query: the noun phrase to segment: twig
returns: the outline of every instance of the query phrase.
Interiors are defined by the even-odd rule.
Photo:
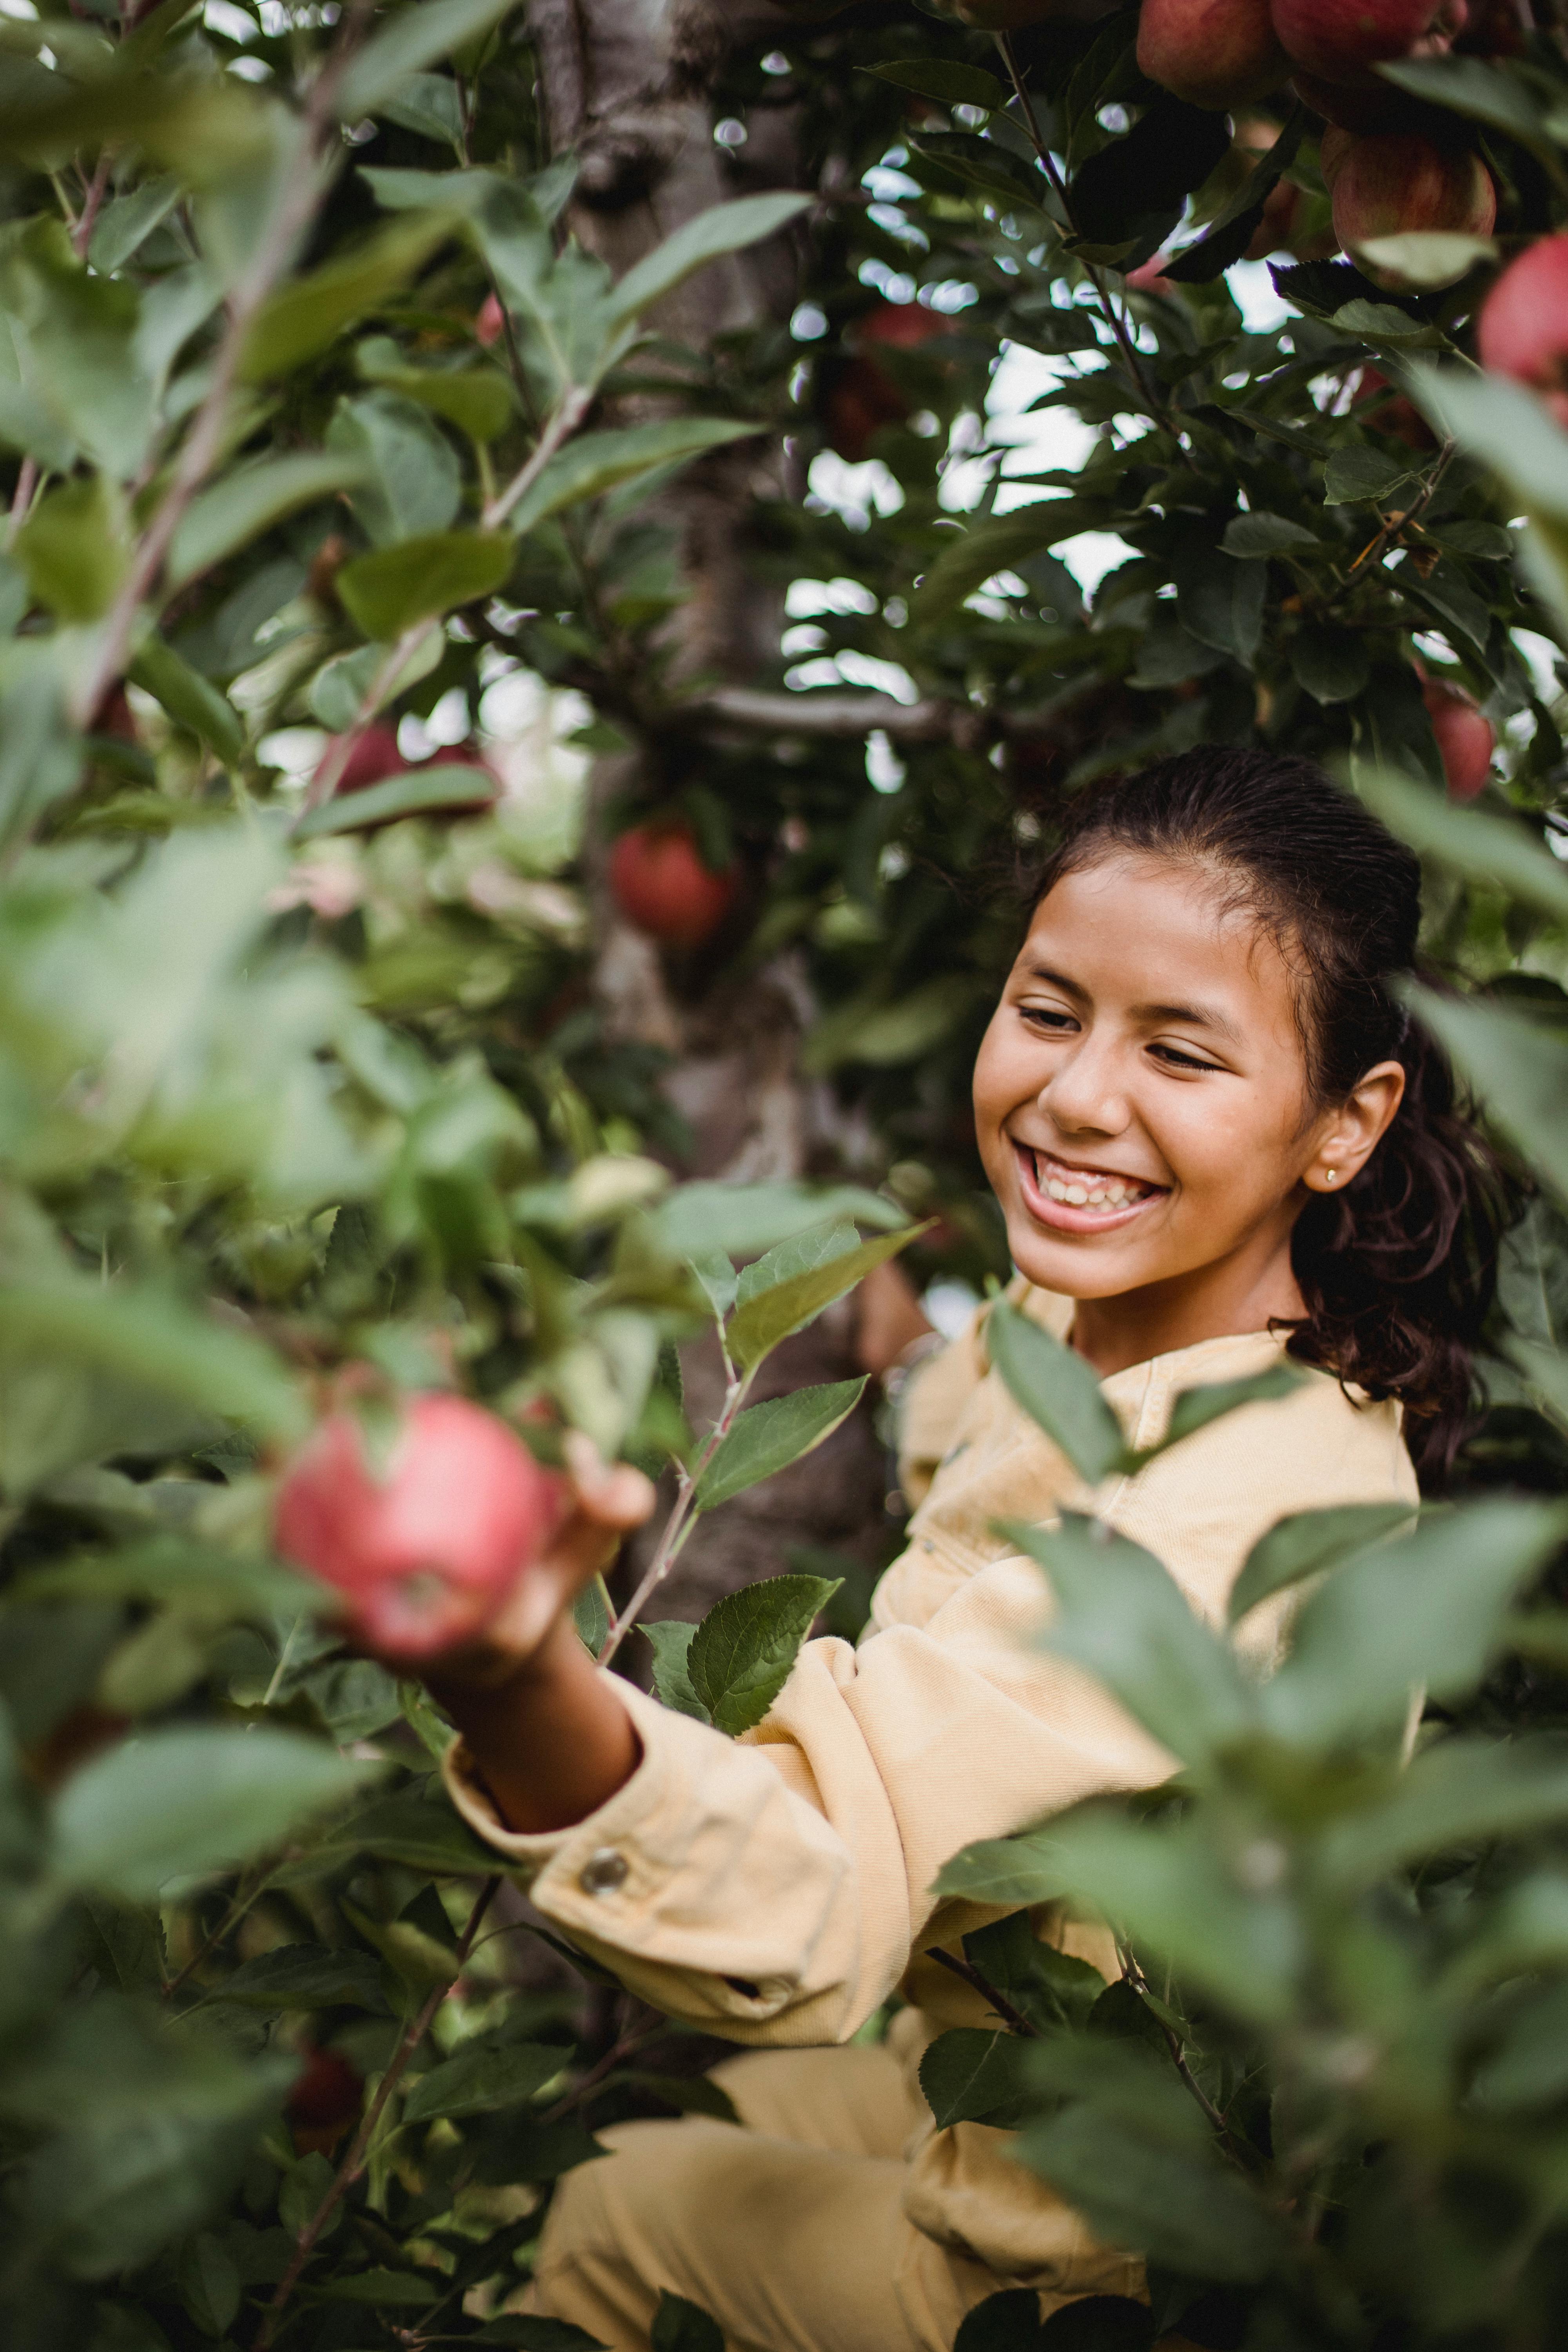
[[[194,1973],[228,1936],[262,1893],[269,1872],[270,1864],[263,1864],[259,1876],[251,1884],[248,1891],[244,1891],[244,1881],[216,1927],[178,1972],[160,1988],[162,1998],[168,1999],[184,1987]]]
[[[1008,33],[999,31],[994,37],[1041,166],[1076,236],[1077,222],[1068,190],[1043,136]],[[1145,376],[1125,321],[1112,303],[1103,274],[1096,264],[1075,255],[1089,278],[1103,314],[1110,326],[1135,388],[1141,393],[1150,415],[1174,433],[1175,428],[1167,411],[1152,391]]]
[[[108,617],[95,658],[73,698],[73,716],[79,725],[90,723],[106,694],[123,672],[139,608],[161,572],[176,529],[223,451],[229,401],[251,325],[297,249],[299,241],[324,197],[328,182],[325,162],[333,99],[358,42],[368,10],[367,0],[358,0],[349,14],[342,37],[325,63],[310,92],[304,118],[311,142],[311,165],[296,174],[250,264],[229,297],[226,323],[213,358],[209,383],[181,451],[170,484],[140,542]]]
[[[1117,1939],[1124,1979],[1149,2008],[1165,2039],[1175,2071],[1228,2153],[1236,2158],[1237,2138],[1222,2111],[1212,2102],[1193,2074],[1181,2038],[1154,2008],[1146,1977],[1130,1948]]]
[[[622,2034],[611,2048],[575,2085],[550,2108],[539,2120],[546,2125],[557,2122],[603,2081],[622,2060],[635,2053],[661,2030],[664,2021],[657,2017],[651,2023]]]
[[[751,1371],[730,1381],[721,1413],[703,1443],[693,1466],[680,1465],[679,1492],[649,1566],[623,1611],[614,1620],[597,1658],[602,1668],[610,1663],[647,1601],[673,1566],[689,1533],[695,1512],[695,1496],[704,1471],[730,1431],[750,1389]]]
[[[79,259],[85,258],[110,177],[111,159],[107,148],[101,154],[93,178],[87,190],[82,210],[76,223],[72,235],[73,248]]]
[[[9,549],[29,511],[39,478],[39,468],[36,459],[26,456],[22,460],[5,529],[5,546]]]
[[[455,1979],[434,1989],[407,2028],[320,2205],[300,2231],[289,2263],[277,2286],[254,2340],[254,2352],[263,2352],[271,2344],[279,2318],[329,2219],[363,2169],[366,2153],[384,2111],[455,1982]],[[484,1882],[456,1948],[459,1971],[468,1958],[485,1915],[502,1881],[500,1873]]]
[[[1031,2040],[1042,2038],[1038,2030],[969,1962],[959,1959],[938,1946],[927,1948],[925,1956],[949,1970],[980,1994],[1015,2032]]]
[[[1374,537],[1352,563],[1342,584],[1347,587],[1367,568],[1381,557],[1392,539],[1415,522],[1430,502],[1444,473],[1456,450],[1456,444],[1450,439],[1443,444],[1436,462],[1411,507],[1386,520]]]

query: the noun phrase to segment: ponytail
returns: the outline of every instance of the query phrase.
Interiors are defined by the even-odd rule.
[[[1226,904],[1247,908],[1269,930],[1292,972],[1310,1114],[1346,1100],[1374,1065],[1396,1058],[1407,1075],[1403,1102],[1379,1144],[1342,1194],[1311,1196],[1293,1232],[1292,1262],[1307,1313],[1289,1327],[1289,1352],[1376,1398],[1394,1398],[1404,1406],[1405,1439],[1424,1488],[1441,1486],[1475,1412],[1474,1352],[1495,1295],[1500,1235],[1521,1205],[1523,1192],[1472,1119],[1441,1047],[1399,1006],[1396,983],[1415,974],[1421,874],[1415,856],[1308,759],[1209,745],[1111,784],[1089,800],[1037,884],[1036,903],[1064,876],[1120,851],[1175,857],[1205,865],[1226,887]]]
[[[1447,1055],[1424,1029],[1407,1019],[1394,1053],[1407,1073],[1405,1097],[1377,1149],[1341,1195],[1312,1194],[1293,1232],[1292,1263],[1307,1311],[1292,1330],[1288,1351],[1378,1398],[1395,1397],[1405,1405],[1405,1436],[1424,1490],[1440,1489],[1475,1415],[1473,1355],[1495,1295],[1499,1237],[1517,1212],[1521,1192],[1459,1104]]]

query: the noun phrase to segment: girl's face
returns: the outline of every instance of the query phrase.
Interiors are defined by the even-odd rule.
[[[983,1043],[973,1079],[977,1132],[987,1174],[1005,1212],[1013,1261],[1034,1286],[1088,1301],[1116,1297],[1231,1268],[1242,1295],[1267,1288],[1271,1268],[1289,1276],[1289,1232],[1310,1189],[1342,1190],[1373,1149],[1399,1102],[1404,1076],[1397,1064],[1380,1065],[1347,1105],[1308,1117],[1307,1076],[1289,967],[1272,939],[1246,910],[1226,914],[1216,881],[1197,866],[1121,852],[1060,880],[1039,907]]]

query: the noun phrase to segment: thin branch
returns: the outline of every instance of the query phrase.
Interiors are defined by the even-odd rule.
[[[746,729],[832,738],[858,738],[880,730],[895,740],[914,743],[951,740],[963,720],[973,724],[974,714],[966,706],[931,699],[907,705],[878,692],[794,694],[735,687],[719,687],[681,702],[670,716],[678,721],[693,716],[733,724]]]
[[[1381,558],[1392,540],[1415,523],[1429,504],[1456,450],[1456,445],[1451,439],[1445,442],[1434,467],[1411,507],[1388,519],[1374,537],[1352,563],[1342,584],[1347,587]]]
[[[495,530],[524,497],[563,446],[580,428],[595,397],[592,387],[573,385],[565,392],[543,430],[532,454],[511,480],[483,509],[480,520],[481,529]]]
[[[30,509],[39,479],[39,468],[36,459],[26,456],[22,461],[5,528],[4,543],[7,551],[14,541]]]
[[[363,2168],[367,2152],[384,2111],[456,1981],[457,1978],[434,1989],[405,2032],[321,2202],[300,2231],[290,2260],[275,2290],[254,2341],[254,2352],[264,2352],[271,2343],[283,2311],[328,2221]],[[502,1881],[500,1873],[484,1882],[458,1943],[456,1955],[459,1972],[470,1951],[488,1908]]]
[[[1038,2030],[972,1964],[935,1946],[927,1948],[925,1956],[949,1970],[982,1996],[1015,2033],[1029,2039],[1042,2039]]]
[[[557,2122],[587,2096],[625,2058],[633,2054],[662,2030],[665,2020],[657,2016],[652,2022],[623,2033],[612,2047],[576,2084],[549,2109],[540,2120],[545,2126]]]
[[[692,1466],[679,1465],[679,1489],[649,1566],[623,1611],[614,1619],[597,1659],[601,1667],[608,1665],[654,1591],[670,1571],[691,1529],[696,1516],[695,1496],[703,1473],[728,1434],[751,1387],[751,1371],[730,1382],[721,1413],[707,1435]]]
[[[1076,236],[1077,223],[1068,187],[1042,133],[1008,33],[999,32],[994,37],[1020,106],[1027,131],[1043,170]],[[1088,275],[1135,388],[1141,393],[1150,415],[1174,433],[1175,428],[1167,411],[1150,386],[1125,321],[1112,303],[1104,276],[1097,265],[1075,255]]]
[[[85,259],[110,177],[112,158],[106,148],[100,155],[93,179],[88,187],[82,209],[72,232],[72,247],[79,259]]]
[[[142,539],[105,625],[97,655],[75,697],[72,714],[79,724],[89,724],[108,691],[122,675],[139,609],[163,570],[175,531],[195,496],[223,454],[230,399],[251,325],[290,261],[326,194],[330,175],[325,167],[336,90],[357,47],[369,6],[360,0],[349,14],[343,36],[312,84],[305,113],[311,164],[296,174],[254,257],[228,299],[226,324],[213,358],[208,387],[187,435],[167,490]]]

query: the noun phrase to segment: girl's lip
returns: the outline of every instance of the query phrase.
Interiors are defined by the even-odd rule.
[[[1152,1189],[1138,1200],[1109,1213],[1057,1202],[1040,1189],[1037,1181],[1035,1153],[1030,1148],[1013,1141],[1025,1205],[1033,1219],[1048,1227],[1070,1233],[1103,1233],[1121,1229],[1164,1193],[1163,1188]]]

